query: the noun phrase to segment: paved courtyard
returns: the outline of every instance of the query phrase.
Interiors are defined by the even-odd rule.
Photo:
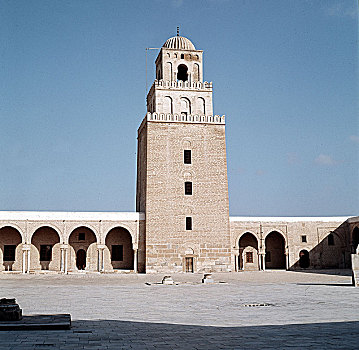
[[[86,274],[62,275],[26,275],[0,274],[0,297],[15,297],[26,315],[68,313],[72,314],[73,328],[67,331],[0,331],[0,349],[198,349],[359,349],[359,289],[351,286],[350,271],[339,271],[295,272],[275,271],[214,274],[215,284],[201,285],[202,274],[185,274],[171,275],[177,284],[172,286],[158,285],[163,275]]]

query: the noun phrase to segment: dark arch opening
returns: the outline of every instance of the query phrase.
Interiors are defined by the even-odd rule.
[[[14,267],[14,264],[17,259],[16,252],[18,245],[22,243],[22,238],[20,232],[16,229],[10,226],[7,226],[0,229],[0,248],[3,254],[3,264],[5,271],[13,271]]]
[[[271,231],[273,232],[269,233],[265,239],[266,254],[265,257],[265,264],[266,268],[273,269],[286,269],[285,252],[285,242],[284,238],[280,233],[276,231]]]
[[[134,254],[132,244],[132,237],[128,230],[121,227],[117,227],[110,230],[106,236],[105,243],[109,250],[110,251],[111,263],[113,269],[117,269],[132,270],[134,267]]]
[[[39,254],[39,262],[42,270],[50,270],[50,264],[53,260],[53,248],[56,244],[60,242],[60,237],[56,230],[48,226],[44,226],[37,229],[33,235],[31,240],[31,244],[38,250]]]
[[[253,264],[258,263],[257,260],[258,242],[256,238],[252,233],[248,232],[245,232],[241,237],[238,242],[239,251],[240,253],[238,257],[238,268],[241,269],[257,269],[258,265]],[[244,250],[249,247],[251,247],[255,249],[255,251],[246,249],[249,251],[244,252]]]
[[[91,244],[95,243],[97,241],[95,233],[89,228],[85,226],[81,226],[73,230],[69,238],[69,243],[72,247],[76,253],[76,265],[77,269],[82,270],[86,269],[86,256],[89,248]],[[83,252],[77,253],[82,249],[85,253],[85,257],[83,261]]]
[[[86,266],[86,251],[83,249],[79,249],[76,254],[76,266],[78,270],[85,270]]]
[[[356,250],[359,244],[359,228],[357,227],[355,227],[353,231],[352,239],[353,253],[356,253]]]
[[[310,264],[309,253],[307,250],[301,250],[299,254],[299,266],[302,268],[308,268]]]
[[[187,81],[188,79],[188,69],[186,65],[182,64],[178,66],[177,80]]]

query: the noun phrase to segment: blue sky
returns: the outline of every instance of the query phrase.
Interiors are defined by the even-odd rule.
[[[75,1],[8,1],[0,0],[1,55],[0,152],[0,210],[123,211],[135,211],[136,151],[137,129],[145,114],[145,47],[159,47],[180,28],[181,35],[188,37],[198,49],[204,50],[204,78],[214,83],[214,110],[216,114],[225,114],[230,205],[230,215],[316,216],[358,215],[359,195],[358,66],[358,10],[356,0],[312,0],[231,0]],[[153,83],[155,50],[148,53],[148,82]]]

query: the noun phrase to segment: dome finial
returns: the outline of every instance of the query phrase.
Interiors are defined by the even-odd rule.
[[[179,26],[177,26],[177,36],[179,36]]]

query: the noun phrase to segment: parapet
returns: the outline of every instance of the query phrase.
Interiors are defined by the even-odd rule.
[[[178,123],[201,124],[214,124],[225,125],[225,115],[219,116],[221,115],[213,115],[215,116],[209,115],[210,116],[202,115],[195,115],[177,114],[155,113],[147,112],[147,113],[138,130],[138,134],[143,126],[145,121],[154,122],[163,122]]]

